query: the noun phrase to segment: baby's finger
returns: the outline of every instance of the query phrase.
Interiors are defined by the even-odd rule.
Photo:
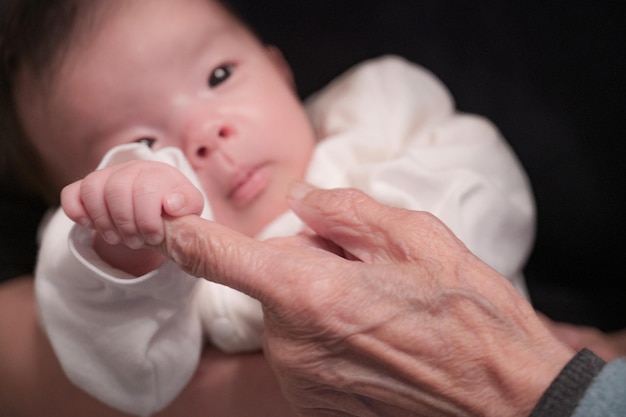
[[[157,245],[161,243],[164,237],[163,213],[175,217],[201,213],[204,203],[202,194],[180,171],[173,167],[163,164],[156,164],[141,171],[136,180],[133,197],[136,222],[140,232],[145,242],[151,245]]]
[[[163,192],[155,186],[154,182],[147,182],[142,185],[137,185],[134,190],[132,198],[134,209],[134,216],[138,230],[142,240],[149,245],[158,245],[164,240],[163,210],[162,206]]]
[[[200,191],[189,182],[178,184],[173,190],[164,196],[162,204],[164,212],[169,215],[175,217],[197,214],[197,215],[201,214],[204,206],[204,200]]]
[[[139,249],[145,244],[137,225],[137,217],[134,205],[135,203],[134,198],[137,179],[137,175],[133,170],[123,168],[111,174],[104,185],[104,197],[107,209],[114,228],[126,246],[133,249]]]
[[[83,205],[94,227],[101,235],[104,240],[110,244],[118,244],[121,240],[116,230],[114,223],[110,217],[105,198],[104,191],[105,185],[109,174],[102,171],[95,171],[87,176],[80,184],[80,194]]]
[[[88,215],[87,211],[83,205],[80,193],[81,185],[82,181],[77,181],[64,187],[61,193],[61,205],[66,215],[73,221],[84,227],[93,228],[94,226]]]

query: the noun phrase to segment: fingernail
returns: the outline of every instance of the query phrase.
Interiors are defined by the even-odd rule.
[[[162,234],[158,233],[154,233],[152,234],[148,234],[146,237],[146,243],[147,243],[154,246],[158,245],[163,241],[164,237]]]
[[[125,243],[129,248],[133,249],[137,249],[141,248],[144,244],[144,242],[140,237],[135,236],[125,239]]]
[[[315,189],[314,187],[307,183],[302,181],[294,181],[291,185],[288,191],[288,198],[292,200],[303,200],[309,193]]]
[[[166,198],[167,211],[171,214],[176,212],[183,208],[184,204],[184,197],[179,193],[175,193],[170,195]]]
[[[88,217],[80,217],[82,218],[78,219],[78,224],[86,228],[93,228],[93,225],[91,221]]]
[[[109,230],[103,232],[102,235],[105,241],[109,244],[114,245],[120,243],[120,239],[118,235],[113,231]]]

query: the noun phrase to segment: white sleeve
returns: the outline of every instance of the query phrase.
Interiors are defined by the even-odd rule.
[[[362,65],[336,81],[326,90],[311,100],[309,110],[322,141],[318,146],[309,173],[309,181],[323,187],[351,186],[363,190],[381,202],[399,207],[430,212],[437,216],[478,256],[523,289],[521,272],[534,240],[534,201],[526,174],[511,149],[491,123],[482,117],[456,113],[451,96],[439,81],[426,70],[395,57],[385,57]]]
[[[256,349],[261,347],[262,311],[258,301],[227,287],[189,276],[168,260],[158,269],[138,278],[116,269],[101,260],[93,249],[92,232],[76,226],[59,209],[43,233],[36,274],[36,292],[42,323],[65,372],[74,383],[97,398],[118,409],[134,414],[149,415],[163,408],[179,394],[196,370],[203,342],[203,330],[218,347],[232,352]],[[105,155],[99,167],[109,166],[132,160],[152,160],[167,163],[180,169],[201,192],[200,184],[191,167],[180,150],[175,148],[164,148],[154,151],[142,144],[126,144],[114,148]],[[210,207],[206,198],[202,218],[212,219]]]
[[[139,415],[149,415],[164,407],[175,398],[190,379],[198,364],[202,343],[200,323],[191,303],[197,280],[184,274],[169,261],[159,269],[139,278],[131,278],[121,271],[116,271],[100,260],[92,248],[90,231],[80,228],[74,229],[69,247],[68,234],[74,223],[59,209],[44,231],[36,272],[36,294],[43,327],[64,370],[72,382],[103,402],[123,411]]]
[[[196,370],[203,342],[200,320],[193,301],[200,280],[189,276],[168,260],[158,269],[140,277],[134,277],[109,265],[98,257],[93,248],[92,232],[77,226],[59,209],[45,228],[38,258],[35,281],[37,300],[44,329],[65,372],[71,381],[98,399],[118,409],[134,414],[149,415],[163,408],[173,400],[186,385]],[[126,144],[114,148],[105,155],[99,168],[137,159],[165,162],[177,167],[189,176],[190,169],[182,153],[175,148],[165,148],[156,152],[141,144]],[[206,204],[202,217],[211,217],[210,207]],[[197,178],[189,178],[198,187]]]

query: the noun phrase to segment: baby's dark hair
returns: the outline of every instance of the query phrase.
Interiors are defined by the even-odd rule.
[[[51,205],[58,204],[58,193],[49,182],[42,163],[21,126],[15,104],[15,87],[19,73],[26,68],[43,89],[52,81],[57,67],[62,61],[71,40],[76,38],[83,30],[88,30],[98,23],[99,10],[124,3],[93,0],[0,0],[0,187],[32,196],[42,197]],[[239,19],[242,20],[226,0],[206,0],[218,2]]]
[[[57,62],[61,59],[63,51],[76,28],[79,12],[93,8],[85,5],[98,3],[92,0],[1,0],[0,5],[0,174],[3,187],[8,187],[25,193],[42,197],[52,204],[58,200],[57,194],[47,182],[42,164],[20,125],[14,98],[16,81],[19,73],[23,68],[28,68],[35,78],[44,85]]]

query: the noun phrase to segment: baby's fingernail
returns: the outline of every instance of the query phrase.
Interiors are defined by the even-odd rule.
[[[171,214],[176,212],[183,208],[185,202],[183,195],[179,193],[175,193],[167,196],[165,203],[166,207],[166,211]]]
[[[79,219],[78,219],[77,223],[81,226],[87,228],[93,228],[93,224],[89,218],[87,217],[83,217]]]
[[[139,237],[135,236],[125,239],[125,243],[129,248],[133,249],[137,249],[141,248],[144,244],[144,241]]]
[[[288,198],[292,200],[301,200],[313,190],[314,190],[314,187],[307,183],[302,181],[296,181],[291,184],[288,193]]]
[[[147,244],[155,246],[158,245],[163,241],[164,237],[162,234],[158,233],[152,233],[154,234],[149,234],[145,236]]]
[[[120,237],[114,231],[110,230],[102,232],[103,239],[109,244],[114,245],[120,243]]]

